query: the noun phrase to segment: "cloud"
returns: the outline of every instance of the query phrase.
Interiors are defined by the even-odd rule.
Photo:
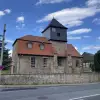
[[[83,29],[78,29],[73,31],[69,31],[68,34],[74,34],[72,35],[76,34],[75,35],[86,33],[88,33],[92,31],[92,29],[88,28],[81,28]]]
[[[17,25],[16,25],[16,29],[22,29]]]
[[[81,38],[82,37],[78,37],[68,36],[68,39],[73,40],[80,40]]]
[[[92,22],[98,25],[100,25],[100,18],[95,18]]]
[[[79,26],[83,24],[83,19],[96,15],[99,11],[100,13],[100,9],[96,9],[95,7],[86,7],[82,8],[77,7],[73,8],[69,8],[63,9],[62,10],[51,13],[50,13],[42,18],[43,19],[37,20],[37,23],[45,22],[50,20],[54,17],[60,22],[63,24],[69,26],[67,27]]]
[[[0,16],[4,16],[5,15],[4,11],[0,11]]]
[[[8,14],[12,13],[11,12],[11,10],[9,9],[5,9],[4,12]]]
[[[92,36],[83,36],[84,38],[88,38]]]
[[[81,56],[83,53],[84,52],[80,52]]]
[[[92,45],[91,46],[87,46],[82,48],[82,50],[99,50],[100,49],[100,45],[94,45],[96,46]]]
[[[87,6],[99,6],[100,4],[100,0],[88,0],[86,3]]]
[[[12,50],[9,51],[9,56],[12,57]]]
[[[10,14],[11,12],[11,10],[10,9],[6,9],[1,11],[0,12],[0,17],[6,15],[6,14]]]
[[[7,39],[5,41],[9,43],[13,43],[15,41]]]
[[[18,29],[19,30],[24,28],[25,26],[25,22],[24,24],[25,19],[24,16],[21,16],[17,17],[16,23],[17,21],[16,29]]]
[[[100,40],[100,37],[97,38]]]
[[[47,4],[51,4],[64,2],[69,2],[73,0],[39,0],[36,4],[36,5]]]
[[[79,21],[78,20],[69,22],[68,23],[67,25],[68,27],[79,26],[83,24],[83,21]],[[66,26],[66,23],[65,24]]]
[[[40,26],[39,32],[42,32],[44,29],[41,27]]]
[[[36,32],[42,32],[44,30],[43,26],[38,26],[34,28],[33,31]]]
[[[18,29],[19,30],[24,28],[25,26],[25,24],[24,23],[16,25],[16,29]]]
[[[17,17],[17,22],[24,23],[25,18],[23,17],[25,16],[19,16],[21,17]]]
[[[25,25],[23,22],[22,27],[22,28],[26,26]]]
[[[75,45],[75,49],[78,50],[78,49]]]

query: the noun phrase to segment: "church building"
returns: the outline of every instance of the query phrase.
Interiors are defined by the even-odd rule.
[[[82,57],[78,51],[75,48],[72,44],[67,44],[67,32],[68,28],[64,26],[55,19],[53,18],[48,26],[42,31],[42,35],[41,37],[39,36],[27,35],[16,39],[14,43],[13,44],[13,52],[12,57],[13,65],[11,69],[11,73],[14,74],[48,74],[65,73],[77,73],[82,72]]]

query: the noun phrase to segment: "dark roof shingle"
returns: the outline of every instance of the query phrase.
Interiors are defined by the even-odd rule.
[[[55,27],[67,29],[67,27],[66,27],[60,23],[55,19],[53,18],[49,24],[42,32],[42,33],[48,29],[50,27]]]

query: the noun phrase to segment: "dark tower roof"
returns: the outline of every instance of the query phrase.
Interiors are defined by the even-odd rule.
[[[48,29],[50,27],[61,28],[66,29],[68,28],[64,26],[60,23],[54,18],[53,18],[49,24],[42,32],[42,33]]]

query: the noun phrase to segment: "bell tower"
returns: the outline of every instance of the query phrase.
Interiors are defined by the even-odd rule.
[[[53,18],[50,23],[42,32],[44,37],[48,38],[48,40],[54,41],[67,42],[67,30],[68,28],[64,26],[55,19]]]
[[[53,18],[50,23],[42,32],[44,37],[46,37],[50,42],[51,44],[52,42],[52,47],[55,49],[56,53],[54,53],[54,68],[60,68],[58,67],[56,66],[60,66],[58,62],[59,62],[59,58],[63,64],[62,72],[65,73],[63,72],[67,72],[67,30],[68,28],[64,26],[55,19]],[[57,69],[60,71],[61,71],[61,69]],[[55,73],[56,73],[56,72],[53,72]],[[66,58],[63,58],[64,57]],[[62,59],[64,60],[61,60]],[[55,71],[57,70],[54,70]]]

